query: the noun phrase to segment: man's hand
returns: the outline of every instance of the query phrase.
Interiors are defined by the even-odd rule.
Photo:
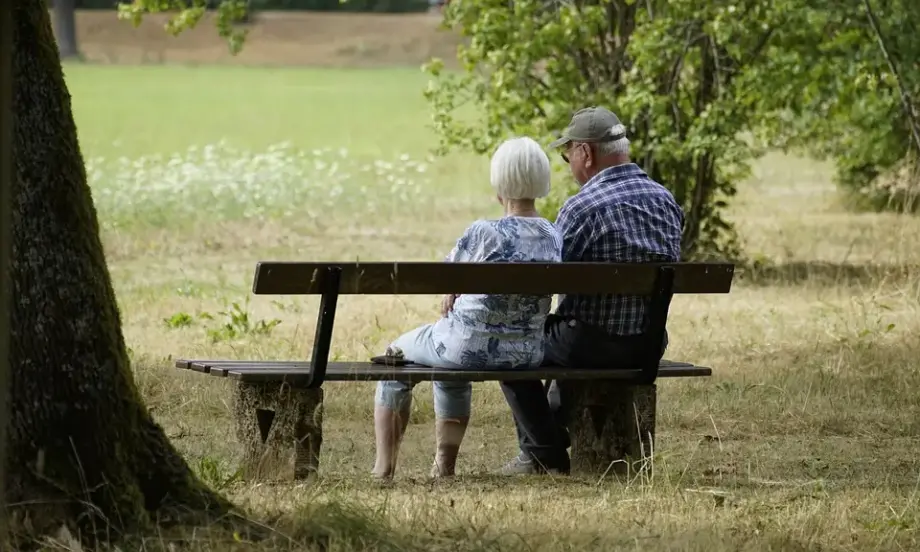
[[[454,303],[456,299],[459,295],[452,294],[448,294],[443,297],[441,304],[441,312],[442,316],[446,318],[449,312],[453,309]]]

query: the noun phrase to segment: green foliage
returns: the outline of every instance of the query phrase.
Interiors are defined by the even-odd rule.
[[[208,456],[199,459],[195,471],[200,479],[211,488],[219,491],[223,491],[239,481],[242,481],[242,469],[238,468],[234,470],[230,468],[227,462]]]
[[[144,14],[165,12],[172,13],[165,27],[166,32],[174,36],[197,25],[208,11],[209,4],[208,0],[135,0],[131,3],[117,3],[118,19],[129,20],[135,27],[141,24]],[[220,0],[215,9],[216,18],[215,23],[220,37],[226,39],[231,52],[235,54],[241,51],[246,35],[246,30],[239,28],[238,24],[246,21],[249,16],[249,2],[245,0]]]
[[[913,0],[824,2],[811,0],[790,15],[790,23],[777,36],[771,49],[776,57],[772,68],[768,111],[772,110],[772,117],[765,117],[762,136],[771,145],[801,149],[816,157],[830,160],[835,164],[837,183],[856,200],[855,205],[877,209],[908,209],[920,188],[915,161],[920,145],[911,135],[911,128],[920,112],[920,35],[915,31],[920,24],[920,4]],[[877,33],[869,17],[870,7],[878,25]]]
[[[270,334],[275,327],[282,322],[278,319],[267,320],[263,319],[254,320],[246,309],[235,302],[226,310],[217,313],[224,318],[224,323],[218,327],[206,331],[208,335],[214,343],[236,339],[241,337],[266,335]]]
[[[186,312],[179,312],[163,320],[167,328],[174,329],[178,329],[191,326],[194,322],[194,318]]]
[[[226,39],[233,54],[240,52],[247,33],[236,25],[249,21],[253,11],[262,10],[319,11],[394,13],[425,12],[430,8],[428,0],[136,0],[132,2],[120,2],[116,0],[83,0],[82,9],[111,9],[113,5],[117,6],[119,18],[131,21],[138,26],[145,13],[158,13],[165,12],[174,14],[166,26],[166,31],[174,35],[196,26],[208,11],[216,12],[216,25],[220,36]]]
[[[654,178],[671,189],[688,214],[683,246],[686,257],[737,254],[736,236],[722,214],[738,182],[748,174],[750,162],[767,147],[799,148],[836,162],[839,182],[871,203],[903,207],[912,190],[895,176],[912,173],[916,182],[916,164],[906,157],[913,145],[903,95],[868,18],[865,0],[799,2],[747,0],[704,2],[696,0],[588,0],[572,3],[520,0],[511,4],[497,0],[467,0],[449,5],[444,24],[470,38],[458,56],[464,71],[459,75],[446,72],[442,62],[434,59],[426,68],[434,78],[426,92],[443,151],[457,147],[485,154],[509,134],[526,134],[546,140],[562,128],[573,110],[590,105],[603,105],[615,111],[631,131],[634,158]],[[881,29],[910,96],[920,98],[920,2],[898,0],[877,9]],[[475,106],[473,118],[467,116],[467,105]],[[558,197],[546,203],[555,208]]]
[[[465,71],[459,75],[446,72],[438,59],[426,66],[434,79],[425,94],[434,109],[434,125],[441,137],[442,151],[457,147],[485,154],[508,134],[525,134],[547,140],[562,129],[573,111],[588,105],[603,105],[615,111],[631,131],[634,158],[655,179],[670,188],[687,213],[683,247],[685,257],[738,256],[739,248],[733,228],[723,217],[728,200],[735,194],[735,183],[748,174],[750,163],[759,152],[742,135],[756,124],[759,112],[760,72],[768,62],[764,53],[770,37],[783,22],[783,7],[752,0],[742,3],[651,0],[640,4],[631,0],[589,0],[579,3],[549,4],[536,0],[521,0],[510,4],[496,0],[468,0],[451,4],[445,15],[445,25],[471,38],[457,55]],[[467,103],[477,106],[472,120],[460,111]]]

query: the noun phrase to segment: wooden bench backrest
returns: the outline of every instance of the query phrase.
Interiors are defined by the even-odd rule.
[[[435,262],[371,262],[365,263],[261,262],[257,264],[252,293],[260,295],[314,295],[323,293],[322,276],[331,269],[340,269],[338,295],[361,295],[474,293],[485,294],[607,294],[650,295],[654,293],[656,278],[661,267],[668,267],[674,270],[672,294],[718,294],[730,292],[735,265],[728,263],[645,263],[641,264],[583,263],[457,263]]]
[[[673,294],[700,294],[729,293],[735,265],[724,263],[638,263],[622,264],[600,263],[449,263],[445,262],[357,263],[261,262],[257,265],[252,292],[259,295],[322,295],[310,366],[309,387],[320,386],[325,378],[337,302],[339,295],[430,294],[617,294],[649,296],[649,304],[644,320],[648,359],[639,359],[642,375],[637,382],[650,383],[657,378],[661,347],[663,343],[669,306]]]

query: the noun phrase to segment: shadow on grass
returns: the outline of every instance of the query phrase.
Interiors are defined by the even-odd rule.
[[[569,552],[588,550],[665,550],[676,552],[761,551],[850,550],[854,543],[867,544],[870,548],[909,549],[916,543],[912,531],[879,533],[855,528],[843,533],[820,531],[828,523],[819,512],[809,515],[789,516],[787,505],[762,503],[735,505],[732,509],[740,509],[740,514],[729,518],[717,510],[710,513],[711,520],[692,524],[670,523],[644,513],[637,513],[624,517],[613,515],[604,528],[594,526],[561,530],[548,523],[546,527],[519,533],[497,525],[474,523],[445,511],[432,511],[403,522],[392,521],[385,511],[371,508],[344,497],[338,497],[325,503],[304,507],[264,521],[274,530],[271,537],[250,543],[244,539],[208,536],[198,528],[188,528],[185,533],[133,542],[136,550],[163,552],[181,549],[189,552],[236,551],[248,550],[298,552],[364,552],[368,551],[417,552],[534,552],[538,551]],[[796,521],[810,522],[816,526],[797,526]],[[898,521],[905,524],[914,521],[912,517]]]
[[[785,263],[753,263],[743,267],[737,272],[737,282],[753,286],[795,286],[805,284],[819,285],[824,287],[843,286],[871,286],[875,287],[900,285],[915,282],[920,274],[920,265],[902,264],[864,264],[834,263],[814,261],[797,261]]]

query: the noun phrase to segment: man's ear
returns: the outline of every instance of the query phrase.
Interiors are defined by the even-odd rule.
[[[497,195],[496,194],[496,198],[499,204],[503,206],[504,206],[504,202],[501,196]]]

